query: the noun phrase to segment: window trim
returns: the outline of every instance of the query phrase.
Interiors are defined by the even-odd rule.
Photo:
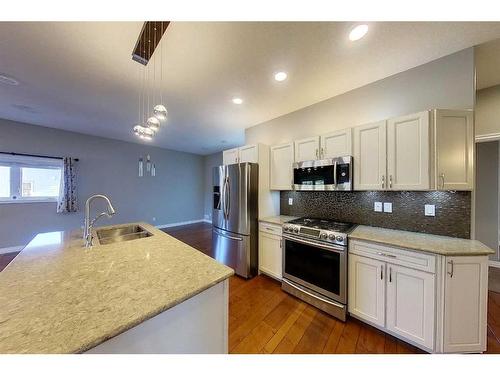
[[[22,175],[21,168],[28,168],[53,169],[59,169],[61,172],[61,184],[63,176],[63,167],[62,160],[23,156],[0,155],[0,166],[5,166],[10,168],[10,197],[0,197],[0,204],[38,203],[57,203],[60,196],[23,197],[22,196]],[[15,195],[15,200],[11,197]]]

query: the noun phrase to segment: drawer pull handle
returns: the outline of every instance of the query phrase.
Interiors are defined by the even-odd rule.
[[[392,269],[390,266],[389,271],[389,282],[393,283],[392,282]]]
[[[380,279],[383,280],[383,266],[381,266],[380,271]]]
[[[451,260],[447,263],[451,265],[451,269],[450,272],[447,273],[451,276],[449,277],[452,278],[454,273],[454,264],[453,260]]]
[[[380,252],[377,252],[377,255],[384,256],[384,257],[397,258],[397,256],[392,254],[388,254]]]

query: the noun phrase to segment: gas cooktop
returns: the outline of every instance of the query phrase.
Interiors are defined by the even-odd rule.
[[[283,228],[284,233],[292,234],[292,235],[300,237],[312,238],[324,242],[347,246],[347,235],[353,230],[356,225],[352,223],[339,222],[335,221],[313,218],[308,218],[304,217],[286,222]]]

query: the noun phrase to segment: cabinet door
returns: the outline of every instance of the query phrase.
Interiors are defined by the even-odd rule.
[[[223,153],[223,164],[225,165],[234,164],[238,163],[239,153],[239,149],[237,148],[233,148],[235,149],[224,150]]]
[[[349,128],[329,133],[321,136],[321,153],[320,151],[321,158],[330,158],[346,156],[352,156],[352,130]]]
[[[429,273],[395,265],[387,264],[388,269],[387,286],[387,295],[386,314],[387,320],[386,327],[389,331],[406,338],[431,350],[434,350],[434,322],[435,310],[434,306],[435,296],[434,286],[435,282],[435,275]]]
[[[269,275],[277,279],[281,280],[282,276],[282,241],[281,236],[272,235],[262,231],[259,231],[259,270],[264,273]]]
[[[435,110],[435,137],[436,157],[435,174],[437,188],[441,190],[472,190],[473,182],[473,147],[474,143],[473,124],[473,115],[471,111],[446,110]]]
[[[289,143],[285,144],[270,147],[270,190],[292,190],[293,169],[294,155],[294,147],[293,143]]]
[[[429,112],[426,111],[418,113],[388,120],[387,127],[387,155],[388,185],[389,189],[394,190],[426,190],[430,189],[429,152],[430,148],[429,127]]]
[[[238,162],[240,163],[249,162],[254,163],[258,163],[258,145],[248,145],[239,148],[239,158]]]
[[[295,141],[295,161],[297,162],[311,160],[319,159],[319,137],[310,137],[301,140]]]
[[[353,134],[354,154],[353,156],[354,168],[353,172],[354,176],[354,190],[382,190],[387,187],[386,170],[386,122],[383,121],[375,123],[361,126],[354,128]]]
[[[487,304],[488,260],[487,256],[467,257],[446,257],[446,266],[444,300],[444,329],[443,348],[445,352],[481,352],[486,350],[487,318]]]
[[[348,309],[351,314],[359,317],[380,327],[384,327],[385,323],[385,262],[350,254],[348,258]]]

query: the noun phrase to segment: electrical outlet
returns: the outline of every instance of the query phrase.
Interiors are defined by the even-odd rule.
[[[380,212],[384,211],[382,209],[382,202],[375,202],[374,205],[374,211],[376,212]]]
[[[392,213],[392,203],[390,202],[384,202],[383,207],[384,205],[384,212],[388,213]]]
[[[435,216],[435,205],[426,204],[424,210],[425,216]]]
[[[288,201],[288,205],[293,205],[293,198],[289,198]]]

